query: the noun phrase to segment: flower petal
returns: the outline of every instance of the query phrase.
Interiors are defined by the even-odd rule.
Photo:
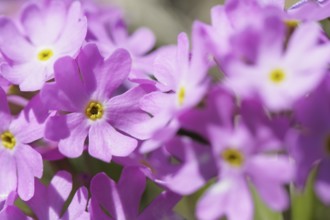
[[[285,156],[281,156],[271,155],[270,156],[264,155],[259,155],[251,158],[247,166],[248,171],[252,177],[252,178],[259,179],[262,177],[262,179],[268,180],[275,183],[282,184],[288,183],[293,180],[295,173],[295,168],[293,162],[289,160],[289,158]]]
[[[21,34],[18,30],[14,23],[9,19],[7,18],[0,18],[0,47],[5,56],[12,60],[20,62],[23,62],[30,61],[34,54],[35,49],[32,46]]]
[[[24,159],[23,155],[19,155],[15,157],[16,161],[17,167],[18,187],[17,188],[18,194],[22,200],[26,201],[30,199],[34,194],[34,177],[33,170],[31,170],[31,168]]]
[[[86,101],[88,97],[82,81],[81,79],[79,67],[74,59],[70,57],[63,57],[58,60],[54,65],[55,75],[55,79],[58,89],[63,91],[69,99],[73,106],[75,106],[79,110],[83,108]],[[62,91],[58,91],[59,94]]]
[[[6,199],[10,193],[11,192],[17,189],[17,170],[15,161],[14,157],[5,150],[1,149],[0,152],[0,202]]]
[[[33,149],[31,146],[27,145],[21,145],[17,147],[17,151],[15,153],[17,159],[23,161],[22,163],[31,170],[31,172],[34,177],[41,178],[43,173],[43,162],[40,153]]]
[[[161,219],[168,219],[177,220],[182,219],[182,218],[175,214],[172,209],[173,209],[176,204],[178,203],[181,198],[181,196],[169,191],[165,191],[160,194],[157,198],[153,200],[151,204],[146,207],[140,215],[139,214],[138,220]]]
[[[109,129],[110,124],[109,126],[106,121],[102,123],[99,123],[92,125],[89,131],[88,139],[89,141],[88,150],[90,155],[94,157],[102,160],[106,162],[110,162],[112,157],[112,152],[110,146],[111,146],[109,142],[109,133],[113,131],[114,130],[112,127]]]
[[[47,79],[46,72],[46,66],[38,62],[34,61],[30,62],[28,62],[16,65],[11,67],[6,63],[2,64],[1,67],[1,71],[4,78],[5,78],[12,83],[15,84],[19,85],[21,90],[24,91],[35,91],[41,89]]]
[[[140,99],[151,90],[153,89],[153,86],[149,86],[139,86],[132,89],[128,91],[109,100],[107,104],[107,110],[109,113],[108,120],[112,126],[132,136],[140,139],[144,139],[146,138],[143,131],[141,129],[143,125],[143,122],[150,118],[150,116],[140,108]]]
[[[65,25],[66,11],[66,7],[64,3],[60,1],[52,1],[44,8],[40,9],[38,5],[32,3],[26,7],[22,13],[21,18],[22,26],[24,27],[25,31],[35,46],[40,46],[49,45],[53,43],[59,36],[64,25]]]
[[[323,160],[320,164],[317,176],[315,182],[315,191],[318,196],[325,204],[329,205],[330,203],[330,178],[329,171],[330,163],[330,159],[326,158],[328,159]]]
[[[74,56],[82,45],[86,36],[87,30],[87,19],[83,13],[82,7],[80,1],[73,1],[68,10],[65,22],[63,27],[60,32],[61,33],[58,39],[57,39],[55,47],[60,51],[60,54]]]
[[[127,156],[134,151],[137,146],[137,140],[130,137],[122,134],[115,130],[110,124],[106,123],[98,123],[91,126],[89,133],[89,153],[93,156],[103,160],[108,161],[111,159],[111,155],[118,156]]]
[[[60,152],[68,157],[74,158],[80,156],[82,153],[84,149],[84,145],[88,132],[89,125],[86,122],[86,118],[80,113],[72,113],[67,115],[66,114],[67,120],[67,124],[70,131],[70,135],[67,137],[59,141],[59,145],[58,145]]]
[[[125,213],[127,219],[135,219],[139,212],[140,201],[141,199],[146,186],[146,178],[144,174],[138,169],[140,168],[133,167],[129,167],[127,168],[126,168],[122,171],[120,179],[117,185],[117,188],[120,195],[121,200],[124,205]]]
[[[131,67],[132,62],[131,58],[129,54],[126,50],[122,49],[117,49],[109,58],[105,60],[104,65],[95,70],[96,77],[99,91],[106,96],[110,94],[122,84],[128,77]]]
[[[128,44],[128,48],[132,54],[139,56],[146,54],[149,50],[151,50],[155,43],[155,37],[153,33],[150,29],[142,27],[136,30],[129,39]]]
[[[117,184],[104,173],[99,173],[92,179],[91,184],[90,191],[91,189],[92,198],[97,201],[97,203],[107,211],[113,219],[126,219],[125,214],[124,208],[118,191],[116,185]]]
[[[282,211],[289,207],[289,199],[286,191],[282,186],[277,183],[274,183],[260,179],[254,182],[258,192],[260,196],[270,208],[276,211]]]
[[[225,180],[220,181],[222,182],[217,183],[209,188],[204,194],[200,200],[198,201],[196,209],[196,216],[200,219],[216,219],[222,216],[226,213],[227,203],[226,204],[227,199],[227,195],[226,194],[230,192],[230,188],[232,187],[230,182]]]
[[[88,197],[88,191],[86,187],[80,187],[75,194],[66,212],[62,218],[63,219],[65,219],[66,216],[69,219],[74,219],[89,220],[90,218],[86,211],[85,212],[86,209]]]
[[[9,125],[11,121],[11,117],[8,104],[7,101],[6,94],[0,87],[0,116],[1,120],[0,127],[0,131],[4,131],[4,130],[8,129]]]

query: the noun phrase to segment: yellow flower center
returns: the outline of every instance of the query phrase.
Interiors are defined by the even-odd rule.
[[[285,25],[289,28],[292,29],[296,28],[299,24],[299,21],[297,20],[292,19],[290,20],[286,20],[284,21]]]
[[[50,49],[43,49],[45,50],[41,50],[38,54],[38,59],[41,61],[48,61],[54,54],[52,50]]]
[[[244,162],[244,157],[242,153],[238,150],[234,148],[226,148],[221,154],[222,159],[230,165],[234,167],[240,167]]]
[[[6,131],[1,134],[1,139],[2,145],[6,148],[11,150],[15,147],[16,143],[16,140],[14,136],[11,132],[7,131]]]
[[[178,102],[180,106],[183,104],[185,97],[186,92],[184,87],[180,87],[180,88],[177,94],[178,98]]]
[[[98,119],[101,119],[104,113],[104,109],[102,104],[96,101],[90,101],[85,110],[85,113],[88,118],[94,121]]]
[[[282,69],[278,68],[276,70],[275,68],[272,72],[271,70],[269,77],[272,82],[278,84],[284,81],[286,77],[285,73]]]

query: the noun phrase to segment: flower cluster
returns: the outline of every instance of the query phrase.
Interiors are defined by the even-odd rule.
[[[284,0],[227,0],[224,5],[214,6],[211,11],[211,25],[196,20],[192,25],[191,43],[186,33],[178,34],[176,45],[155,48],[155,37],[149,29],[141,28],[130,34],[122,12],[113,6],[105,8],[87,0],[40,0],[26,2],[16,16],[0,18],[0,219],[12,220],[35,219],[49,220],[58,219],[72,220],[81,219],[182,219],[173,209],[182,197],[198,192],[200,196],[196,204],[194,216],[198,219],[210,220],[225,217],[229,220],[252,220],[254,216],[254,191],[271,210],[278,212],[287,210],[291,204],[287,186],[303,189],[311,173],[315,172],[314,188],[316,194],[324,204],[330,205],[330,79],[329,75],[330,49],[329,36],[320,21],[330,17],[330,3],[326,1],[302,1],[288,9],[284,9]],[[117,183],[104,172],[92,175],[85,170],[79,173],[74,167],[59,165],[64,161],[74,161],[74,158],[94,158],[106,165],[115,164],[123,170]],[[141,200],[149,180],[163,191],[147,206],[143,208]],[[45,175],[47,163],[59,166],[53,177]],[[16,204],[22,201],[29,211]],[[84,167],[93,166],[85,162]]]

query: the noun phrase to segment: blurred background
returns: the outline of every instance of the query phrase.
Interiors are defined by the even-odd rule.
[[[160,45],[176,43],[177,34],[183,31],[190,34],[192,24],[194,20],[199,20],[205,22],[210,22],[210,10],[214,5],[223,4],[224,0],[90,0],[105,5],[110,4],[115,5],[122,9],[124,12],[131,30],[133,30],[141,26],[145,26],[153,30],[157,38],[157,44]],[[22,3],[29,1],[39,1],[37,0],[0,0],[0,14],[6,14],[4,15],[14,14]],[[286,0],[286,7],[289,7],[299,0]],[[273,1],[282,1],[280,0],[270,0]]]
[[[210,22],[210,9],[217,4],[222,4],[225,0],[96,0],[103,4],[109,4],[113,3],[123,9],[126,15],[128,22],[131,26],[132,29],[141,26],[146,26],[150,28],[155,32],[159,45],[162,45],[176,42],[177,34],[183,31],[189,34],[190,32],[193,21],[197,19],[206,22]],[[298,0],[286,0],[286,7],[289,7]]]

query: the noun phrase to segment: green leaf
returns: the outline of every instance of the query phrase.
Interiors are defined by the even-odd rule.
[[[319,200],[315,194],[314,189],[314,183],[317,172],[317,166],[311,172],[308,179],[304,190],[302,191],[293,188],[291,193],[292,201],[292,211],[291,220],[324,220],[329,219],[330,213],[330,207],[325,205]]]
[[[198,201],[203,195],[209,187],[210,187],[216,182],[216,178],[211,178],[213,179],[209,180],[207,184],[206,184],[200,189],[196,192],[191,195],[187,196],[184,196],[174,209],[176,213],[177,213],[185,219],[189,220],[193,220],[197,219],[195,215],[196,206]]]
[[[283,220],[283,218],[282,213],[279,213],[272,210],[262,201],[256,190],[253,186],[250,186],[254,202],[255,209],[254,212],[254,220]]]
[[[330,36],[330,21],[328,17],[327,19],[325,19],[321,21],[320,22],[321,25],[323,29],[329,38]]]
[[[313,190],[314,181],[316,172],[312,171],[307,181],[305,189],[302,191],[297,189],[292,186],[291,189],[291,198],[292,202],[291,207],[292,213],[291,211],[292,220],[308,220],[312,219],[314,206],[315,204],[315,196]]]

